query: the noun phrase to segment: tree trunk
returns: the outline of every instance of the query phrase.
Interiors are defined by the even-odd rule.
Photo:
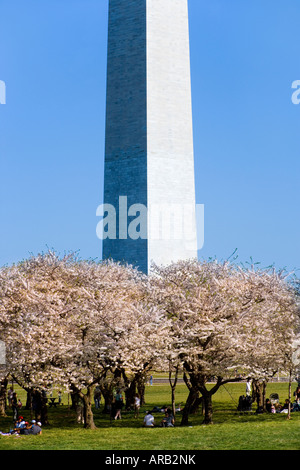
[[[145,387],[146,377],[142,374],[137,376],[137,391],[139,395],[140,399],[140,404],[141,406],[145,405]]]
[[[266,381],[263,382],[262,395],[262,403],[263,411],[266,412],[266,389],[267,385]]]
[[[291,372],[290,370],[289,381],[289,386],[288,397],[289,401],[288,408],[288,414],[287,419],[290,419],[291,417],[291,395],[292,379]]]
[[[72,391],[70,394],[71,400],[71,405],[70,409],[75,410],[76,410],[78,399],[78,394],[76,392]]]
[[[27,393],[26,400],[25,408],[26,410],[30,410],[31,412],[32,408],[32,389],[27,389]]]
[[[136,380],[134,377],[133,379],[130,384],[130,385],[125,391],[126,409],[129,410],[134,406],[136,391]]]
[[[9,379],[5,378],[0,382],[0,416],[4,417],[7,416],[6,413],[6,397],[8,380]]]
[[[41,392],[40,390],[36,390],[35,392],[36,396],[36,400],[35,419],[38,421],[42,421],[40,422],[44,425],[48,425],[49,423],[48,418],[48,414],[47,401],[45,393]]]
[[[202,392],[203,401],[204,405],[204,417],[203,424],[207,425],[209,424],[213,424],[212,418],[213,414],[212,401],[212,394],[209,392],[205,391],[204,393]]]
[[[263,408],[263,383],[261,383],[257,380],[253,380],[252,382],[253,390],[252,397],[253,395],[253,400],[256,401],[257,405],[257,410],[262,410]]]
[[[47,400],[45,394],[39,390],[34,390],[32,393],[32,410],[33,410],[36,421],[41,421],[43,425],[45,425],[49,424],[48,417]]]
[[[178,367],[176,367],[174,381],[172,381],[172,372],[173,371],[169,370],[169,381],[171,388],[171,395],[172,411],[174,419],[175,420],[176,411],[175,400],[175,391],[177,383],[178,377]]]
[[[202,413],[204,416],[205,412],[205,405],[202,396],[199,396],[199,392],[197,396],[194,401],[194,402],[191,407],[190,412],[191,414],[195,415],[199,412],[199,408],[202,403]]]
[[[94,388],[93,386],[87,388],[87,390],[86,394],[80,393],[80,397],[82,398],[83,402],[83,411],[84,427],[87,429],[96,429],[93,418],[92,405],[93,392]]]
[[[71,409],[76,411],[76,421],[78,424],[82,424],[84,422],[83,411],[83,401],[79,395],[79,393],[74,391],[71,394],[71,398],[72,404]]]
[[[195,388],[191,387],[189,390],[189,394],[184,407],[182,415],[181,425],[184,426],[188,425],[189,424],[188,421],[189,415],[191,411],[193,405],[195,401],[199,397],[199,393]]]
[[[43,425],[48,425],[49,423],[48,416],[48,412],[47,401],[46,396],[42,396],[42,400],[41,415],[41,421]]]
[[[176,412],[175,399],[175,389],[173,386],[171,389],[171,399],[172,413],[175,421]]]
[[[100,387],[101,392],[104,399],[104,404],[103,413],[108,414],[112,413],[111,412],[112,405],[113,401],[113,390],[111,385],[109,384],[101,384]]]

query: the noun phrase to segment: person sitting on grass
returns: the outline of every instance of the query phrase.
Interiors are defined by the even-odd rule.
[[[299,411],[300,411],[300,406],[297,402],[296,400],[292,405],[291,403],[291,410],[292,412]]]
[[[275,414],[276,413],[276,409],[274,404],[271,404],[271,413]]]
[[[161,426],[164,427],[173,427],[174,425],[174,418],[172,414],[168,411],[165,414],[165,416],[161,422]]]
[[[266,411],[270,413],[271,411],[271,406],[272,406],[271,402],[269,398],[267,398],[266,401]]]
[[[41,424],[39,421],[38,423],[34,422],[31,428],[31,433],[34,435],[38,435],[42,434]]]
[[[28,435],[32,434],[32,425],[27,422],[25,422],[25,428],[21,429],[20,432],[21,435]]]
[[[15,424],[15,428],[13,428],[17,431],[21,431],[19,430],[25,428],[25,421],[23,417],[21,416],[19,416],[18,419]]]
[[[148,411],[144,419],[144,427],[154,427],[154,418],[152,414],[151,415],[151,411]]]

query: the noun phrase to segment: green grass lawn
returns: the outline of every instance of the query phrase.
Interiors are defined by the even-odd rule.
[[[25,436],[15,437],[0,436],[0,450],[175,450],[300,450],[300,412],[292,413],[290,421],[285,414],[270,414],[256,415],[255,412],[241,413],[237,411],[237,404],[239,396],[245,393],[245,384],[228,384],[226,388],[222,387],[213,398],[214,412],[213,419],[214,425],[202,426],[202,415],[190,416],[190,427],[180,427],[180,414],[177,415],[176,427],[172,428],[162,428],[144,429],[142,424],[145,411],[156,405],[170,405],[170,389],[168,385],[160,385],[146,386],[146,404],[141,410],[139,419],[135,419],[132,412],[122,413],[122,420],[113,421],[100,410],[94,410],[94,419],[97,430],[87,430],[76,423],[74,413],[68,405],[67,395],[63,397],[63,406],[49,409],[49,417],[50,425],[43,427],[43,433],[39,436]],[[280,383],[272,383],[267,386],[267,394],[278,392],[282,404],[287,397],[288,384]],[[1,432],[7,432],[12,424],[12,414],[8,409],[8,417],[0,417],[0,428]],[[187,396],[187,390],[184,384],[179,384],[176,393],[176,403],[184,402]],[[25,395],[20,389],[15,390],[25,404]],[[28,421],[30,417],[29,412],[23,408],[22,414]],[[163,413],[155,413],[157,425],[162,418]]]

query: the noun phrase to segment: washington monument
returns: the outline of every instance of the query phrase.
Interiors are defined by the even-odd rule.
[[[156,265],[166,265],[176,260],[197,258],[197,244],[195,214],[195,194],[190,62],[188,7],[187,0],[109,0],[106,119],[104,190],[103,239],[103,259],[109,258],[134,265],[147,274],[153,261]]]

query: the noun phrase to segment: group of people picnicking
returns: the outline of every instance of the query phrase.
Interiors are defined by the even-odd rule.
[[[162,407],[160,411],[164,412],[164,416],[162,420],[160,420],[159,425],[161,427],[174,427],[175,421],[173,414],[171,409],[166,407]],[[155,419],[152,413],[154,411],[147,411],[146,415],[145,415],[143,423],[144,427],[154,427],[156,426]]]
[[[293,412],[300,411],[300,385],[298,385],[293,395],[294,397],[294,401],[290,403],[290,400],[288,399],[285,400],[284,404],[279,403],[279,399],[275,400],[266,399],[266,411],[272,413],[288,413],[289,408],[290,406],[290,411]]]
[[[8,391],[7,395],[8,407],[12,410],[13,416],[13,426],[8,432],[4,432],[0,431],[0,436],[7,436],[34,435],[38,435],[42,433],[42,423],[39,421],[33,419],[28,421],[22,416],[20,414],[21,410],[23,406],[21,400],[17,396],[17,394],[12,387]]]
[[[38,435],[42,434],[42,426],[41,422],[36,422],[36,420],[32,420],[30,423],[26,421],[23,417],[24,416],[19,416],[16,421],[15,420],[14,427],[8,432],[1,432],[0,430],[0,435],[5,436],[9,436],[16,435],[14,436],[25,435]]]
[[[293,395],[295,400],[292,402],[287,398],[283,404],[279,402],[279,397],[277,394],[273,394],[268,398],[266,399],[265,406],[265,411],[272,413],[288,413],[290,408],[290,412],[300,411],[300,387],[299,383]],[[253,401],[251,395],[251,381],[248,377],[246,384],[246,395],[239,396],[238,411],[252,411],[252,403]],[[263,412],[263,407],[258,407],[256,411],[258,413]]]

